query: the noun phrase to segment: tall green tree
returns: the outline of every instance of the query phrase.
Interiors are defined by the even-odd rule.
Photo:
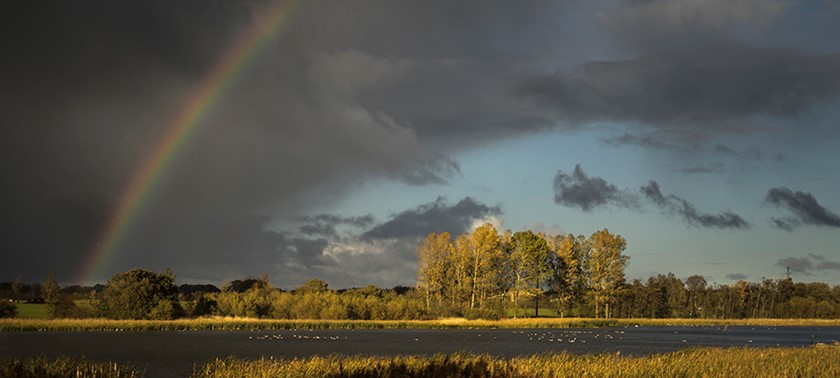
[[[548,261],[549,249],[545,239],[529,230],[514,233],[510,242],[510,253],[508,257],[513,281],[512,286],[515,317],[519,309],[519,295],[523,292],[534,294],[537,298],[541,292],[541,287],[547,280],[550,270]],[[538,299],[535,303],[535,315],[538,316]]]
[[[596,318],[601,316],[601,308],[603,308],[603,314],[605,318],[610,318],[610,305],[614,303],[619,296],[625,280],[624,273],[629,257],[622,254],[626,247],[626,240],[619,235],[614,235],[606,229],[595,232],[591,235],[589,240],[590,248],[589,258],[587,260],[587,271],[589,275],[589,285],[594,301]]]
[[[161,273],[140,269],[134,269],[114,275],[109,279],[103,292],[102,299],[105,310],[107,316],[118,319],[147,319],[154,318],[171,319],[180,316],[182,311],[178,302],[178,294],[174,275],[169,271]]]
[[[553,240],[553,249],[556,255],[554,259],[554,265],[551,280],[552,287],[556,292],[561,316],[565,316],[565,310],[572,309],[576,303],[580,300],[583,295],[586,283],[584,270],[588,252],[589,252],[587,239],[583,235],[576,237],[571,234],[566,235],[558,235]]]
[[[707,283],[705,279],[702,275],[693,275],[688,277],[685,281],[688,306],[688,316],[694,318],[698,317],[705,318],[705,309],[703,305],[706,295],[707,287]]]
[[[60,296],[60,288],[56,278],[56,271],[51,271],[46,278],[42,286],[42,290],[46,307],[48,318],[53,318],[58,317]]]
[[[17,302],[21,300],[23,293],[24,284],[22,282],[22,278],[21,276],[17,276],[15,280],[11,285],[12,297],[13,301]]]

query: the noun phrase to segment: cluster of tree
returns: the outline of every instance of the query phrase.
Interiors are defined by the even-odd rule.
[[[270,286],[267,276],[233,281],[225,285],[222,290],[212,285],[175,285],[175,275],[171,272],[159,273],[141,269],[133,269],[115,275],[99,290],[86,290],[82,294],[61,289],[58,284],[55,273],[51,272],[39,289],[48,317],[55,318],[103,317],[117,319],[151,319],[166,320],[184,317],[221,316],[294,319],[353,319],[376,320],[413,319],[429,318],[420,299],[412,288],[398,287],[386,290],[374,286],[336,291],[330,289],[325,281],[313,278],[291,292]],[[13,300],[0,301],[0,317],[14,317],[17,313]]]
[[[349,319],[372,320],[421,319],[428,317],[421,300],[412,289],[399,287],[387,290],[373,286],[337,291],[329,289],[328,284],[324,281],[317,279],[310,280],[292,291],[285,291],[269,286],[267,276],[257,279],[235,281],[225,286],[221,293],[204,295],[197,299],[193,315],[199,316],[206,314],[268,318],[293,319]]]
[[[513,308],[515,317],[519,312],[524,298],[531,299],[538,315],[540,299],[547,292],[553,292],[551,298],[562,315],[568,312],[582,313],[584,307],[596,317],[611,317],[615,305],[620,298],[625,281],[624,270],[630,258],[622,254],[627,242],[619,235],[612,234],[606,229],[595,232],[588,238],[570,235],[548,236],[530,231],[506,232],[501,234],[490,224],[484,224],[470,233],[453,237],[447,232],[428,234],[418,248],[418,271],[417,288],[424,298],[426,309],[439,315],[466,316],[503,316],[508,308]]]
[[[702,276],[694,275],[682,281],[671,273],[650,278],[645,282],[637,280],[625,285],[620,298],[617,315],[623,317],[658,318],[680,317],[701,318],[840,318],[840,285],[832,287],[825,283],[794,283],[792,279],[766,280],[756,283],[739,281],[732,285],[710,286]]]

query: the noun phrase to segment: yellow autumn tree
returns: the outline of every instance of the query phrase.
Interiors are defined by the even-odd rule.
[[[453,284],[449,281],[452,274],[453,266],[452,261],[455,249],[451,239],[451,235],[447,232],[442,232],[438,234],[434,233],[429,233],[418,247],[418,267],[417,288],[424,294],[427,310],[431,308],[432,302],[434,302],[436,306],[440,307],[446,294],[446,290],[447,286]]]
[[[469,308],[473,309],[480,305],[499,278],[498,269],[500,265],[499,260],[502,255],[500,244],[500,237],[498,232],[492,224],[487,223],[478,227],[470,234],[469,241],[470,247],[468,251],[470,259],[469,272],[471,284]]]
[[[603,314],[606,319],[610,317],[610,305],[614,304],[620,293],[625,279],[624,270],[628,262],[629,257],[621,254],[626,247],[626,240],[619,235],[614,235],[605,229],[596,232],[591,235],[589,241],[589,256],[586,262],[587,271],[589,276],[589,285],[594,301],[596,318],[601,316],[601,308],[603,308]]]

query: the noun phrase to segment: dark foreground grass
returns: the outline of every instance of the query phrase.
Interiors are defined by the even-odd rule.
[[[62,378],[66,377],[107,378],[126,378],[141,377],[140,373],[132,368],[108,362],[99,362],[63,357],[52,359],[44,357],[38,357],[21,360],[7,357],[0,359],[0,377],[9,378]]]
[[[691,349],[665,354],[634,357],[609,354],[595,355],[549,354],[503,359],[464,353],[451,355],[382,357],[346,356],[312,357],[303,359],[281,360],[268,359],[246,360],[231,358],[215,360],[195,368],[192,377],[207,378],[311,377],[315,378],[362,377],[370,378],[389,377],[654,377],[840,377],[840,345],[818,345],[810,348],[709,348]],[[137,377],[141,375],[131,368],[114,364],[66,358],[52,360],[40,357],[26,360],[0,359],[0,377]]]

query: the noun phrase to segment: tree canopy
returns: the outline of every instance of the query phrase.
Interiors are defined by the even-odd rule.
[[[170,272],[161,273],[140,269],[134,269],[114,275],[108,281],[102,295],[102,301],[106,314],[110,317],[118,319],[171,319],[179,316],[182,310],[178,301],[178,293],[174,275]]]

